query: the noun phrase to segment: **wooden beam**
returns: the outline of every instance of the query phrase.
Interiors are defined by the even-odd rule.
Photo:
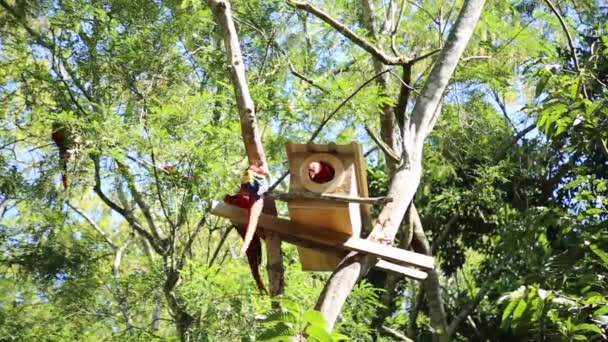
[[[308,200],[314,200],[347,203],[374,204],[385,204],[393,201],[392,197],[355,197],[331,194],[321,194],[312,192],[300,191],[292,191],[287,193],[277,192],[270,192],[265,195],[281,201]]]
[[[401,265],[409,265],[429,269],[434,269],[434,258],[424,255],[362,239],[358,237],[354,237],[344,233],[312,225],[307,225],[295,223],[289,220],[263,214],[259,218],[259,226],[265,229],[273,231],[282,235],[292,236],[297,239],[309,241],[326,246],[335,247],[368,254],[378,257],[387,261]],[[213,208],[211,213],[215,215],[225,217],[236,223],[247,224],[247,210],[230,205],[220,203]]]
[[[301,239],[287,235],[279,234],[282,240],[303,247],[317,250],[322,252],[340,257],[344,257],[348,251],[339,247],[335,247],[333,249],[329,246]],[[409,278],[417,280],[424,280],[427,276],[426,272],[413,268],[396,264],[380,259],[375,267],[388,271],[399,273]]]
[[[413,268],[395,264],[386,261],[382,259],[374,266],[381,269],[390,271],[402,274],[407,277],[417,280],[423,280],[427,278],[427,273],[423,271]]]

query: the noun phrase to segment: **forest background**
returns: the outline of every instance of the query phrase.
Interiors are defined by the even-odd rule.
[[[386,196],[399,181],[402,167],[416,169],[405,157],[413,156],[410,143],[420,147],[421,169],[408,190],[392,244],[435,256],[436,268],[423,283],[374,269],[354,278],[336,312],[324,310],[322,289],[335,286],[329,273],[303,273],[294,247],[283,242],[284,294],[273,298],[258,294],[245,258],[238,257],[241,240],[228,221],[208,214],[214,203],[238,189],[239,173],[249,165],[241,131],[242,120],[224,43],[227,33],[215,8],[222,1],[68,0],[48,1],[0,0],[0,340],[31,341],[163,341],[278,341],[305,333],[309,340],[398,341],[601,341],[608,335],[608,94],[608,5],[602,0],[565,0],[459,1],[437,0],[288,1],[234,0],[229,15],[234,21],[268,167],[275,181],[287,170],[285,142],[362,143],[366,152],[370,196]],[[466,48],[440,90],[425,131],[409,142],[408,127],[420,114],[435,81],[429,77],[445,60],[453,44]],[[456,18],[483,6],[480,18],[467,23],[473,35],[465,40],[449,33],[467,25]],[[62,151],[51,138],[61,127],[70,147]],[[277,190],[287,191],[289,178],[278,183]],[[279,215],[287,215],[286,207],[277,201]],[[366,271],[366,259],[353,263]],[[374,218],[387,209],[376,205]]]

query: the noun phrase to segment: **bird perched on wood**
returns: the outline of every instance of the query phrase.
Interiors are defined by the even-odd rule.
[[[240,251],[240,256],[247,255],[252,274],[260,291],[267,293],[260,276],[259,271],[259,267],[261,263],[261,241],[262,237],[256,231],[258,220],[263,208],[263,196],[268,190],[268,185],[269,181],[268,174],[264,169],[256,166],[251,166],[242,173],[240,189],[236,195],[227,195],[224,199],[225,203],[248,209],[248,222],[247,226],[237,225],[237,230],[243,239],[243,244]]]
[[[71,157],[70,144],[70,138],[67,130],[65,126],[59,123],[54,122],[52,126],[52,130],[51,137],[53,141],[57,147],[59,151],[60,162],[62,169],[62,182],[65,190],[68,190],[69,185],[67,173],[67,164]]]
[[[313,182],[320,183],[326,183],[330,181],[334,178],[335,172],[332,166],[324,162],[320,161],[321,162],[313,162],[308,165],[308,169],[309,177]]]

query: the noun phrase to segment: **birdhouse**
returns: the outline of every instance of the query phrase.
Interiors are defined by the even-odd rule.
[[[262,213],[259,217],[258,228],[278,234],[284,240],[297,245],[303,270],[310,271],[333,271],[349,251],[367,254],[379,258],[375,264],[377,268],[399,273],[414,279],[425,279],[427,275],[426,270],[434,269],[434,261],[432,257],[361,238],[361,229],[369,220],[369,203],[377,203],[382,200],[392,201],[392,198],[368,198],[368,192],[364,157],[360,145],[355,143],[346,145],[328,144],[301,144],[287,143],[290,177],[290,192],[282,194],[275,192],[265,194],[278,200],[287,201],[289,219]],[[212,214],[228,218],[235,224],[248,224],[248,210],[224,203],[219,203],[211,210]]]
[[[290,193],[313,193],[347,198],[368,197],[365,163],[360,144],[352,143],[347,145],[325,144],[301,144],[287,143],[287,149],[290,171]],[[317,199],[299,198],[288,201],[289,216],[294,223],[308,224],[323,228],[329,232],[337,232],[352,236],[359,237],[363,225],[369,218],[369,205],[365,204],[330,201],[321,201]],[[333,271],[347,252],[323,252],[299,246],[298,249],[303,270],[310,271]]]

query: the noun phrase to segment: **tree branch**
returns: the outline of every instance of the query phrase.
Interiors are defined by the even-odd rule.
[[[447,329],[447,334],[452,337],[461,323],[474,311],[484,298],[487,293],[492,287],[495,283],[494,277],[489,277],[490,281],[486,281],[482,287],[479,290],[477,294],[472,301],[467,304],[452,320],[449,325]]]
[[[307,143],[312,143],[321,132],[326,125],[344,105],[345,105],[356,95],[364,88],[377,78],[386,73],[391,71],[391,69],[387,69],[375,75],[371,78],[367,80],[358,87],[333,110],[319,125],[308,140]],[[286,178],[289,173],[285,172],[270,186],[269,191],[272,191]]]
[[[53,46],[46,40],[37,32],[29,26],[28,19],[20,14],[15,8],[11,6],[4,0],[0,0],[0,6],[6,9],[13,18],[33,37],[36,42],[47,49],[51,50]]]
[[[563,30],[566,35],[568,44],[572,57],[572,59],[575,69],[580,76],[581,74],[580,64],[576,52],[573,39],[569,29],[563,17],[558,9],[551,0],[544,0],[547,5],[557,18]],[[588,95],[586,87],[583,81],[582,86],[582,90],[585,98],[588,98]]]
[[[397,49],[396,44],[396,35],[398,31],[400,25],[404,10],[406,1],[402,0],[399,9],[399,11],[396,18],[395,19],[395,23],[393,28],[391,32],[391,48],[394,54],[396,55],[400,55]]]
[[[140,192],[136,189],[135,181],[128,169],[127,166],[117,161],[116,162],[120,172],[125,179],[130,192],[135,202],[142,212],[155,238],[162,241],[167,239],[160,228],[156,225],[149,206],[147,205]]]
[[[227,56],[229,60],[229,68],[235,94],[241,125],[241,129],[249,164],[267,168],[265,154],[261,140],[261,136],[258,129],[254,103],[251,97],[245,71],[245,67],[240,46],[237,32],[232,18],[230,2],[226,0],[208,0],[208,4],[212,11],[216,20],[222,31]]]
[[[392,337],[396,338],[400,341],[407,342],[414,342],[414,341],[396,330],[388,327],[382,324],[381,329],[381,330]]]
[[[327,90],[321,86],[320,86],[313,81],[297,71],[293,65],[292,61],[288,61],[288,65],[291,73],[298,78],[312,86],[322,91],[322,92],[326,92]]]
[[[69,202],[67,202],[67,205],[78,214],[85,219],[94,230],[109,244],[112,249],[116,249],[117,247],[109,236],[102,230],[87,214],[80,210]]]
[[[402,220],[414,196],[422,175],[422,150],[423,142],[430,129],[444,91],[471,36],[482,11],[485,0],[466,0],[461,10],[459,17],[453,26],[447,43],[441,53],[417,102],[407,129],[403,131],[405,149],[409,154],[409,162],[396,169],[392,177],[389,189],[388,196],[393,197],[394,201],[385,205],[375,222],[373,230],[367,239],[385,243],[392,243]],[[315,307],[320,310],[328,323],[328,330],[332,330],[338,316],[349,294],[359,279],[377,262],[377,258],[350,253],[341,263],[329,279]]]
[[[409,59],[403,56],[394,57],[386,55],[382,50],[363,38],[329,15],[320,9],[306,2],[292,0],[287,3],[292,6],[305,11],[314,15],[339,32],[345,37],[369,53],[375,58],[387,65],[404,65],[408,63]]]
[[[550,9],[557,18],[563,30],[566,35],[574,66],[576,71],[580,73],[580,67],[573,40],[572,36],[563,17],[557,8],[551,0],[544,0]]]
[[[395,108],[395,114],[397,122],[402,133],[403,132],[406,120],[405,116],[411,92],[411,86],[412,66],[413,65],[409,64],[403,67],[403,72],[402,79],[403,81],[401,85],[396,107]]]
[[[433,117],[449,81],[466,46],[471,36],[482,11],[485,0],[470,0],[465,2],[460,14],[441,52],[413,109],[410,120],[410,128],[413,134],[408,138],[414,140],[410,142],[420,151],[422,147],[423,140],[433,127],[432,126]]]
[[[385,143],[366,125],[364,125],[364,128],[367,133],[381,150],[383,151],[386,156],[387,157],[391,159],[395,164],[400,164],[402,159],[394,150]]]
[[[105,194],[102,189],[100,172],[99,157],[97,156],[92,156],[95,170],[95,180],[94,191],[103,202],[109,207],[121,215],[129,223],[131,227],[147,240],[155,251],[161,255],[165,255],[165,249],[161,245],[164,241],[157,241],[149,232],[145,230],[131,212],[126,210],[119,206],[109,198]]]
[[[232,16],[231,6],[228,0],[208,0],[208,4],[212,11],[216,21],[222,31],[226,50],[226,55],[230,62],[230,74],[235,94],[240,119],[242,135],[250,165],[256,165],[268,171],[268,167],[264,150],[261,140],[261,136],[256,124],[255,106],[250,94],[245,72],[245,68],[238,37]],[[270,236],[267,245],[268,264],[282,266],[268,268],[271,295],[281,295],[284,290],[284,277],[282,265],[283,258],[279,236]],[[274,207],[274,202],[267,201],[270,206]]]

